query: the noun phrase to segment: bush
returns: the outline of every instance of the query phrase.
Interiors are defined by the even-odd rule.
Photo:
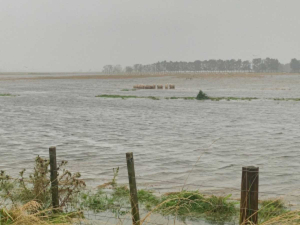
[[[201,90],[200,90],[196,98],[198,100],[205,100],[210,98]]]
[[[43,209],[51,208],[51,184],[50,179],[49,160],[44,159],[38,156],[35,160],[35,166],[33,172],[27,177],[25,177],[25,170],[21,170],[19,178],[12,178],[3,171],[0,172],[0,195],[1,199],[9,202],[15,207],[29,202],[34,201],[41,205]],[[67,163],[67,161],[62,161],[58,166],[58,174],[60,203],[59,207],[66,209],[66,205],[73,202],[75,199],[77,194],[84,189],[86,183],[79,178],[81,177],[80,173],[73,173],[63,168]]]

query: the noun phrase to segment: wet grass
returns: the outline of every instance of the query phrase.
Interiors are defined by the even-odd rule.
[[[27,225],[32,224],[72,224],[72,218],[80,219],[84,217],[84,213],[93,211],[95,213],[109,212],[114,214],[117,219],[121,215],[130,214],[131,209],[129,189],[127,185],[118,185],[117,180],[119,168],[113,170],[113,177],[111,181],[98,186],[97,190],[89,190],[85,189],[85,184],[80,178],[80,173],[73,174],[64,169],[62,174],[59,176],[60,184],[59,192],[61,197],[60,206],[61,212],[53,215],[51,204],[51,194],[49,185],[49,161],[41,158],[37,157],[34,169],[34,173],[29,175],[29,178],[24,176],[25,170],[21,170],[19,179],[15,179],[7,175],[4,171],[0,171],[0,199],[2,203],[0,206],[0,224],[23,224]],[[231,199],[231,195],[223,196],[207,196],[198,191],[187,191],[173,192],[162,195],[158,195],[150,190],[140,189],[137,194],[141,212],[147,212],[147,216],[143,220],[153,213],[185,222],[188,220],[197,221],[205,219],[209,222],[216,224],[223,224],[227,222],[238,222],[240,201]],[[260,201],[258,214],[259,224],[263,225],[270,224],[299,224],[300,218],[300,212],[296,210],[292,211],[287,208],[283,201],[277,199],[271,200]],[[9,199],[13,203],[13,207],[8,208],[4,202]],[[64,161],[60,163],[59,168],[63,167],[67,163]],[[294,223],[283,223],[287,221],[291,221]],[[66,198],[68,203],[64,204]]]
[[[260,223],[270,220],[272,218],[280,216],[289,212],[289,211],[282,200],[277,199],[275,200],[268,200],[260,201],[260,209],[258,213],[258,216]]]
[[[197,191],[181,191],[183,192],[173,193],[169,194],[162,197],[162,202],[161,206],[157,209],[162,215],[166,216],[170,215],[177,216],[180,220],[184,221],[187,219],[194,220],[204,218],[210,221],[221,221],[228,222],[234,220],[238,212],[238,207],[237,209],[238,202],[229,200],[230,195],[224,197],[210,196],[205,196]]]

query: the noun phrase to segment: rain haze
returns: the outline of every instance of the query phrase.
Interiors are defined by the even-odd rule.
[[[102,224],[137,225],[173,225],[299,224],[300,218],[300,116],[300,23],[300,0],[77,0],[0,0],[0,225],[59,225],[98,225]]]
[[[298,0],[253,0],[249,1],[233,0],[194,0],[186,1],[170,0],[132,1],[90,0],[86,1],[74,0],[55,1],[51,0],[22,0],[14,1],[0,0],[0,26],[1,30],[0,41],[0,72],[19,71],[30,72],[41,71],[56,72],[101,71],[104,65],[111,64],[132,65],[136,63],[147,64],[163,60],[178,61],[188,61],[212,59],[235,59],[250,60],[256,57],[270,57],[277,58],[284,63],[288,63],[290,59],[300,57],[299,45],[300,35],[299,27],[300,15],[298,11],[300,4]]]

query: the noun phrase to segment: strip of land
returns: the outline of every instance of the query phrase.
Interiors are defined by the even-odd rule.
[[[70,74],[66,73],[34,73],[0,73],[0,80],[36,80],[57,79],[136,79],[140,78],[163,77],[170,77],[191,79],[204,78],[258,78],[268,76],[278,75],[282,76],[291,75],[300,75],[299,73],[291,73],[287,74],[279,73],[219,73],[213,72],[215,73],[164,73],[142,74],[126,74],[106,75],[98,73],[94,73],[78,74],[74,73]]]

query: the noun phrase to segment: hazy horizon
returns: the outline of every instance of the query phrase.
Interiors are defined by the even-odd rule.
[[[119,64],[126,66],[139,63],[144,64],[149,64],[164,60],[171,61],[188,61],[212,59],[235,59],[250,60],[254,58],[277,58],[282,63],[287,63],[293,58],[300,58],[300,52],[297,47],[300,37],[300,33],[297,22],[300,18],[297,10],[300,3],[295,0],[286,1],[274,0],[254,1],[220,0],[184,1],[172,0],[160,1],[154,0],[150,2],[134,0],[128,1],[91,0],[83,2],[78,0],[52,1],[25,0],[11,1],[0,0],[0,25],[1,29],[0,44],[0,72],[70,72],[101,71],[105,64]]]

